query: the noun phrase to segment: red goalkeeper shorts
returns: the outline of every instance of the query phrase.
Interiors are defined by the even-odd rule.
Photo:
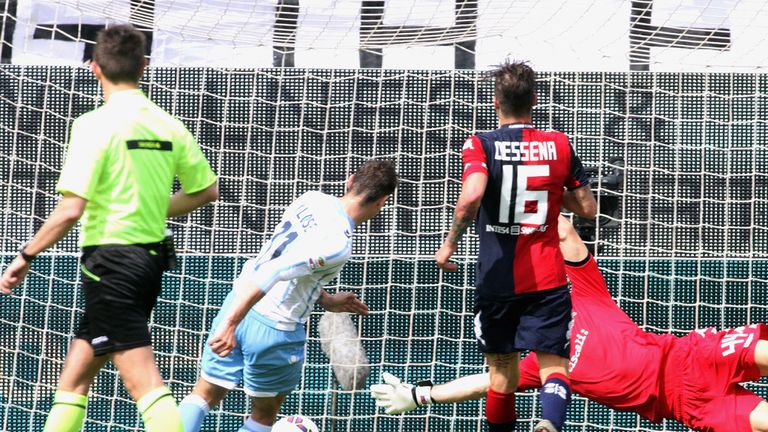
[[[738,383],[760,379],[760,371],[755,362],[755,348],[759,340],[768,339],[768,328],[763,323],[728,330],[718,331],[711,329],[697,330],[680,339],[668,358],[666,370],[666,395],[670,411],[676,419],[696,430],[718,432],[748,432],[752,431],[749,418],[751,412],[763,399],[740,385]]]

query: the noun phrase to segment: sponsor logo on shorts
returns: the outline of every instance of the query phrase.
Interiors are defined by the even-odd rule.
[[[759,326],[754,325],[743,326],[723,331],[722,339],[720,341],[721,353],[723,357],[736,353],[738,349],[745,349],[751,346],[755,339],[755,330]],[[704,339],[709,335],[717,336],[719,332],[714,328],[707,328],[703,329],[696,329],[695,332]]]
[[[571,335],[573,331],[574,321],[577,314],[577,312],[573,311],[571,313],[571,318],[569,321],[566,333],[566,342],[565,342],[563,347],[564,349],[568,349],[570,344]]]
[[[721,341],[722,355],[724,357],[734,353],[738,347],[747,348],[752,344],[755,334],[751,331],[747,332],[745,327],[744,326],[733,329],[723,336]],[[748,327],[752,329],[757,327],[753,325]]]
[[[109,340],[110,339],[106,336],[101,336],[94,338],[91,340],[91,344],[94,345],[95,345],[108,342]]]

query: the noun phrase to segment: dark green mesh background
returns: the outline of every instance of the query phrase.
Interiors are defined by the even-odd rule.
[[[469,72],[365,70],[269,70],[151,69],[145,77],[150,98],[182,119],[199,139],[221,181],[221,201],[173,224],[183,263],[178,271],[169,273],[153,321],[155,346],[163,373],[179,398],[189,391],[197,376],[197,359],[209,325],[244,258],[255,253],[287,204],[307,189],[341,193],[348,172],[372,155],[395,158],[403,178],[402,186],[380,216],[358,230],[353,258],[336,286],[357,291],[374,312],[358,323],[373,368],[369,383],[378,382],[383,369],[412,381],[427,379],[441,381],[483,370],[472,332],[472,259],[477,247],[472,235],[458,253],[462,271],[441,277],[431,260],[451,216],[460,185],[460,146],[468,134],[495,127],[490,83]],[[536,125],[566,131],[586,165],[594,167],[596,178],[618,166],[617,156],[626,164],[624,188],[609,190],[598,180],[594,186],[604,198],[596,236],[597,255],[615,298],[638,323],[651,330],[680,333],[704,326],[728,327],[767,320],[768,293],[768,161],[767,157],[768,80],[764,75],[742,74],[541,73]],[[57,200],[53,190],[72,118],[98,105],[96,84],[87,70],[58,67],[0,67],[0,188],[3,264],[38,228]],[[75,238],[71,235],[49,254],[37,260],[25,285],[14,296],[0,299],[0,431],[36,431],[42,428],[79,306]],[[285,404],[283,412],[309,414],[327,431],[479,431],[482,406],[477,402],[420,409],[403,418],[378,415],[367,392],[341,393],[333,385],[327,360],[319,349],[313,315],[306,368],[301,387]],[[86,431],[138,430],[140,424],[135,408],[112,370],[101,373],[91,395]],[[578,398],[570,409],[568,430],[685,430],[676,424],[653,426],[631,414],[617,413]],[[207,417],[206,430],[236,430],[248,408],[239,389]],[[537,404],[535,393],[519,397],[521,423],[530,428]],[[337,396],[335,417],[331,411],[331,395]],[[751,384],[765,397],[764,387]]]

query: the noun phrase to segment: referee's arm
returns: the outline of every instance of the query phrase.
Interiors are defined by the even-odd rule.
[[[174,217],[183,215],[189,213],[198,208],[204,205],[217,200],[219,197],[218,180],[203,190],[189,194],[181,190],[171,196],[167,213],[167,217]]]
[[[64,193],[58,204],[35,235],[23,248],[17,256],[6,269],[0,281],[0,293],[5,294],[10,294],[12,289],[20,284],[28,272],[31,261],[35,256],[52,246],[64,237],[73,228],[84,212],[87,200],[71,193]]]

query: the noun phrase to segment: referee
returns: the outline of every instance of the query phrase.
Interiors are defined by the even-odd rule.
[[[138,82],[146,65],[144,35],[129,25],[116,25],[99,32],[90,68],[102,87],[106,104],[74,120],[68,152],[57,186],[62,198],[35,236],[19,250],[19,254],[6,269],[0,281],[0,292],[7,294],[24,279],[35,256],[63,238],[77,222],[81,220],[82,274],[85,310],[67,355],[44,432],[80,432],[85,416],[87,394],[95,376],[107,361],[111,360],[119,371],[127,390],[136,402],[147,432],[182,431],[182,426],[175,399],[164,384],[154,358],[147,322],[161,288],[161,278],[173,254],[164,241],[166,218],[185,214],[218,198],[217,179],[196,141],[182,123],[151,102],[139,88]],[[173,181],[177,176],[182,190],[171,196]]]

